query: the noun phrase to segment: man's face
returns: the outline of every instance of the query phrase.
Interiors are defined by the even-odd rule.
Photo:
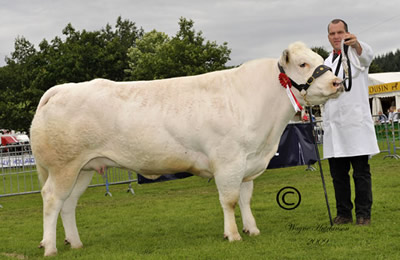
[[[348,33],[346,33],[344,24],[341,22],[334,24],[331,23],[329,26],[329,30],[328,37],[329,41],[334,49],[336,50],[340,50],[341,48],[341,41],[345,36]]]

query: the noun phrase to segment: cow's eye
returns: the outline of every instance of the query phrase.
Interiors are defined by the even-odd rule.
[[[300,64],[301,69],[302,68],[306,67],[306,63],[301,63],[303,64]]]

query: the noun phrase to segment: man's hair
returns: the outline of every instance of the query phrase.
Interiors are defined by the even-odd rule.
[[[328,34],[329,32],[329,25],[332,24],[337,24],[341,22],[344,24],[345,32],[348,32],[348,26],[346,22],[344,20],[340,19],[333,19],[328,25]]]

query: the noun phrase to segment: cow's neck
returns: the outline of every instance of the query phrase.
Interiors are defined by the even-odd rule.
[[[278,95],[274,98],[279,101],[279,104],[275,106],[271,107],[269,107],[269,109],[267,104],[264,105],[264,110],[271,109],[272,109],[273,112],[270,118],[274,124],[274,129],[279,136],[282,134],[286,126],[294,117],[296,113],[285,91],[282,86],[282,90],[277,94]],[[268,124],[264,126],[266,130],[269,128]]]
[[[248,114],[245,120],[250,130],[254,129],[257,134],[260,142],[272,136],[279,140],[280,136],[283,132],[286,126],[296,113],[291,103],[284,87],[279,84],[279,70],[276,64],[276,60],[271,59],[269,60],[261,60],[247,64],[238,70],[243,82],[251,82],[240,95],[245,101],[246,110]],[[255,71],[259,73],[254,74]]]
[[[296,113],[287,95],[285,88],[278,85],[280,83],[275,83],[260,88],[258,93],[264,101],[260,104],[253,104],[262,107],[261,111],[264,111],[257,120],[256,118],[254,124],[259,124],[259,128],[258,132],[261,134],[259,138],[259,151],[264,154],[267,161],[271,159],[275,153],[279,144],[279,140],[287,125],[294,117]],[[277,71],[276,79],[279,75]]]

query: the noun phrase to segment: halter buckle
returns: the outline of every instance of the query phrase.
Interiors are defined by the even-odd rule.
[[[307,84],[309,87],[314,81],[315,79],[312,75],[307,81],[306,85]]]

